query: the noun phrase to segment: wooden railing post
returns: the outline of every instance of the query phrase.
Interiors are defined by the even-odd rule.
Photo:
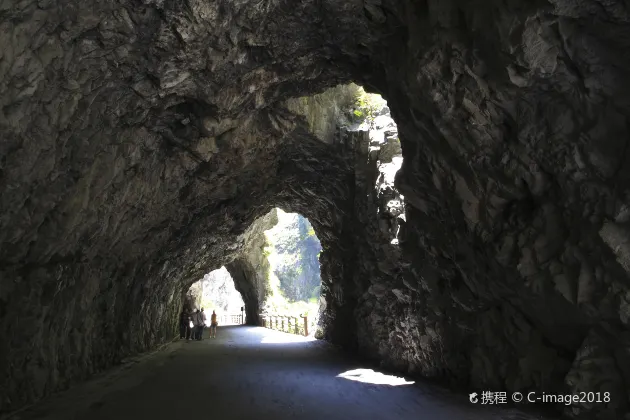
[[[303,316],[304,322],[304,336],[308,336],[308,318],[307,316]]]

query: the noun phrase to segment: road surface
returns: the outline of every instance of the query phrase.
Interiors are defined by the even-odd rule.
[[[57,419],[62,420],[137,420],[210,419],[217,420],[248,419],[265,420],[298,419],[311,420],[359,419],[494,420],[526,420],[541,419],[538,415],[520,413],[512,409],[469,403],[467,395],[454,394],[432,385],[372,371],[371,367],[349,360],[327,343],[257,327],[233,326],[219,327],[217,339],[207,339],[207,330],[203,341],[193,342],[179,341],[158,352],[140,357],[85,384],[74,388],[11,416],[11,420]]]

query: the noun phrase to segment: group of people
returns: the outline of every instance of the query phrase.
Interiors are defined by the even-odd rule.
[[[180,339],[193,340],[202,340],[202,337],[204,329],[207,325],[207,319],[203,308],[197,309],[194,312],[190,313],[183,309],[180,315]],[[217,316],[214,310],[213,310],[210,321],[210,338],[216,338],[216,331],[218,323],[217,320]]]

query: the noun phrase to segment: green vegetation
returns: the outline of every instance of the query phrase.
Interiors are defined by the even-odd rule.
[[[278,209],[278,225],[265,232],[267,240],[267,245],[264,250],[264,254],[268,259],[270,266],[268,275],[270,292],[265,308],[268,313],[284,314],[294,316],[306,315],[313,319],[318,313],[321,282],[319,267],[319,255],[321,251],[321,246],[313,228],[306,218],[299,215],[286,213]]]
[[[350,120],[355,123],[365,123],[370,127],[373,123],[378,113],[383,107],[388,106],[386,102],[380,95],[368,93],[360,86],[354,85],[355,87],[353,91],[354,95],[354,100],[350,108],[350,114],[351,112]]]
[[[305,117],[312,132],[323,139],[332,140],[336,127],[342,126],[366,124],[370,128],[373,124],[378,112],[388,104],[380,95],[368,93],[361,87],[352,83],[333,87],[320,94],[311,96],[291,99],[287,100],[287,107],[292,111]]]

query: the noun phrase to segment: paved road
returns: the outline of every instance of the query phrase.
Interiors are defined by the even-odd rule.
[[[273,420],[288,419],[363,420],[367,419],[488,420],[527,420],[541,418],[511,410],[471,404],[466,396],[456,395],[429,385],[374,372],[369,368],[348,360],[325,343],[262,328],[235,326],[219,328],[218,337],[197,342],[177,342],[154,354],[139,358],[80,387],[71,390],[13,416],[12,420],[56,419],[63,420],[118,420],[133,419],[168,420],[184,418],[223,420],[240,419]]]

